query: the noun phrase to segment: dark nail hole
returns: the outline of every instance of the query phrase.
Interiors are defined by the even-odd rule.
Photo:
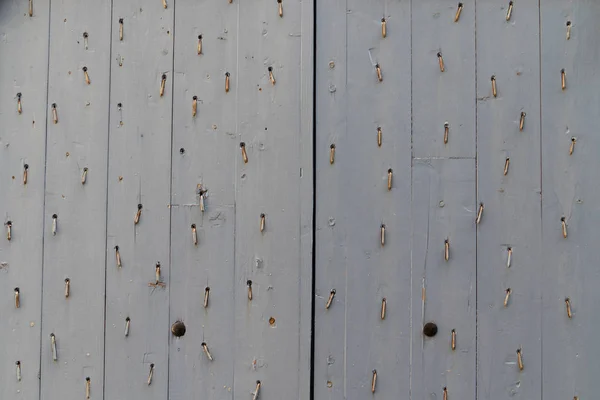
[[[126,321],[130,322],[128,321],[130,321],[130,317],[126,317]]]
[[[183,154],[185,153],[185,149],[184,148],[180,148],[180,154],[184,155]]]
[[[521,353],[521,349],[517,349],[516,353],[519,354]]]
[[[89,36],[87,32],[84,32],[83,35],[84,38],[88,38],[88,36]]]
[[[184,323],[181,321],[177,321],[172,325],[171,330],[173,335],[177,337],[181,337],[185,335],[186,331],[186,327]]]
[[[162,78],[164,81],[167,77],[166,74],[162,74]]]
[[[571,21],[567,21],[566,24],[566,26],[571,26]]]
[[[24,168],[26,171],[29,167],[29,165],[28,164],[24,164]]]
[[[272,67],[268,67],[268,71],[272,72],[271,71],[274,69]]]
[[[17,93],[17,97],[20,98],[22,97],[22,95],[19,91],[19,93]]]
[[[143,206],[142,204],[138,204],[138,210],[140,210],[144,207]]]
[[[256,383],[259,384],[262,382],[259,380],[257,380]]]
[[[513,5],[513,1],[509,1],[509,5]]]
[[[332,289],[330,293],[332,294],[336,294],[336,289]]]
[[[381,224],[381,228],[385,228],[386,227],[385,224]]]
[[[378,62],[375,66],[376,68],[380,68],[380,64],[379,66]]]
[[[277,0],[277,3],[282,3],[282,0]]]
[[[576,140],[575,136],[574,138],[573,136],[571,139],[572,142],[575,142]]]
[[[561,221],[565,221],[567,219],[565,217],[561,217]]]
[[[16,365],[19,365],[17,366],[21,365],[21,362],[20,361],[16,361]]]
[[[191,224],[191,228],[196,228],[196,224]]]
[[[150,366],[150,368],[154,368],[155,364],[153,363],[151,363]]]
[[[432,322],[429,322],[425,324],[423,328],[423,334],[428,337],[432,337],[436,335],[438,331],[438,328],[436,324]]]
[[[57,214],[53,214],[52,217],[53,219],[57,219],[58,215],[57,217]]]
[[[224,74],[228,77],[231,75],[229,74],[231,73],[227,72]]]
[[[458,5],[458,7],[462,7],[463,5],[463,3],[459,2]]]
[[[252,286],[252,281],[251,280],[247,280],[247,286]]]
[[[264,212],[263,214],[262,212],[260,215],[261,218],[264,218],[265,216]]]
[[[202,342],[201,345],[202,347],[206,346],[206,342]]]
[[[118,245],[113,248],[118,251],[119,250],[119,246]]]
[[[496,79],[495,75],[492,75],[491,78],[492,81]]]
[[[202,39],[202,35],[199,35],[198,38],[200,41]]]
[[[508,287],[506,290],[506,293],[510,293],[511,291],[510,287],[509,289]]]
[[[8,226],[12,226],[12,221],[7,221],[6,224]]]
[[[88,168],[86,167],[85,166],[83,170],[85,171],[88,171]]]
[[[205,292],[209,292],[210,291],[210,287],[206,287],[205,290]]]
[[[70,279],[69,278],[65,278],[64,282],[65,280],[65,284],[66,283],[70,282]]]
[[[388,170],[388,173],[392,173],[393,171],[390,167]]]
[[[442,53],[440,52],[438,52],[437,55],[438,59],[440,57],[442,57]]]
[[[245,147],[245,143],[244,142],[240,142],[240,147],[242,147],[240,148]]]
[[[52,103],[51,107],[52,105],[52,108],[56,108],[57,107],[56,103]]]
[[[122,108],[122,103],[119,103],[117,104],[118,108]]]
[[[19,291],[21,290],[17,287],[13,290],[17,293],[21,292]]]
[[[193,100],[197,100],[197,96],[193,96]]]
[[[90,377],[86,377],[86,381],[90,382],[89,381],[91,380]]]
[[[84,72],[87,71],[87,67],[85,65],[82,69]]]
[[[331,144],[330,147],[331,149],[335,149],[336,145],[335,147],[335,144]]]
[[[564,73],[565,71],[565,69],[561,69],[561,73]]]
[[[386,22],[386,20],[387,19],[383,18],[382,17],[381,22]]]
[[[445,122],[447,123],[444,123],[444,127],[447,128],[449,127],[449,123]]]
[[[119,23],[123,24],[124,20],[123,18],[119,18]]]

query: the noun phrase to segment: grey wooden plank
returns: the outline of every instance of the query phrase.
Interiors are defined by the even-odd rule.
[[[597,288],[600,283],[597,268],[597,234],[600,223],[597,206],[600,194],[597,176],[599,139],[596,134],[600,99],[595,89],[600,82],[596,67],[600,59],[597,48],[600,28],[596,22],[600,16],[600,7],[595,1],[563,2],[547,0],[541,3],[541,61],[542,125],[543,129],[542,148],[543,193],[542,202],[542,237],[543,271],[541,275],[543,301],[541,322],[543,335],[542,350],[543,367],[542,388],[544,395],[559,398],[589,398],[595,396],[600,367],[597,361],[600,356],[595,331],[599,324],[597,306],[600,299]],[[566,90],[561,89],[561,68],[566,70]],[[566,217],[567,239],[562,236],[561,217]],[[571,37],[566,41],[566,21],[571,21]],[[569,297],[572,318],[568,318],[565,299]],[[573,154],[569,156],[572,136],[576,138]]]
[[[85,1],[74,3],[52,3],[50,18],[50,43],[47,133],[44,250],[43,278],[41,388],[41,399],[80,399],[86,395],[86,378],[90,377],[91,399],[103,399],[105,252],[107,140],[108,122],[107,118],[109,94],[110,20],[111,1]],[[57,346],[57,360],[53,361],[50,334],[55,334]],[[70,279],[70,292],[67,299],[65,291],[65,279]],[[85,82],[83,68],[87,66],[91,84]],[[88,168],[87,181],[82,185],[83,168]],[[56,104],[57,123],[54,123],[52,104]],[[89,34],[87,50],[83,38],[84,31]],[[56,223],[55,233],[53,219]]]
[[[327,2],[317,1],[315,19],[317,27],[316,31],[315,108],[315,164],[316,190],[315,213],[315,255],[314,340],[313,367],[314,383],[313,390],[315,399],[327,398],[333,400],[346,399],[345,380],[345,365],[346,345],[345,338],[346,291],[345,236],[349,231],[337,222],[344,220],[335,204],[343,204],[353,199],[351,190],[344,185],[354,181],[350,180],[343,182],[341,178],[344,167],[352,166],[352,159],[349,153],[347,126],[346,112],[348,99],[347,94],[346,46],[347,42],[346,0],[335,0]],[[329,310],[324,310],[330,291],[336,289],[335,299]],[[329,164],[331,144],[336,145],[335,164]]]
[[[475,69],[475,0],[462,1],[463,7],[459,20],[454,22],[458,3],[441,0],[429,0],[427,1],[413,1],[412,20],[412,57],[413,135],[414,156],[418,158],[429,157],[474,157],[475,153]],[[444,123],[449,123],[448,144],[444,143]],[[440,71],[438,53],[441,53],[444,64],[444,72]]]
[[[134,2],[115,2],[112,15],[112,43],[108,186],[106,310],[106,398],[131,398],[164,399],[168,397],[168,354],[170,331],[169,317],[170,269],[170,211],[171,141],[173,69],[173,40],[174,4],[170,1],[166,10],[159,1],[141,5]],[[158,261],[161,268],[160,280],[164,286],[155,286],[155,266]],[[116,265],[115,246],[119,246],[122,267]],[[133,223],[139,204],[143,205],[138,225]],[[166,74],[164,95],[160,96],[161,77]],[[131,319],[129,337],[124,336],[127,317]],[[120,40],[119,18],[123,18],[123,41]],[[152,363],[154,367],[151,385],[148,380]]]
[[[307,25],[303,18],[313,18],[301,2],[283,0],[283,17],[278,14],[278,2],[238,3],[239,21],[238,64],[233,77],[237,99],[236,118],[237,143],[230,144],[236,148],[235,281],[235,335],[234,398],[245,398],[255,391],[257,379],[261,381],[260,398],[300,398],[301,393],[306,393],[306,381],[300,382],[300,377],[306,377],[307,365],[306,349],[299,346],[307,343],[306,332],[306,304],[311,288],[306,279],[309,275],[306,253],[300,261],[301,251],[308,248],[300,243],[300,235],[310,233],[303,225],[310,221],[310,215],[302,215],[303,202],[312,202],[312,192],[301,192],[311,180],[306,143],[311,132],[310,121],[301,121],[313,102],[306,95],[307,76],[312,74],[310,59],[302,59],[305,42],[312,42],[312,31],[303,31]],[[239,142],[245,143],[249,163],[242,160]],[[252,280],[252,301],[247,300],[247,280]],[[265,230],[261,233],[259,227],[261,214],[265,214]],[[268,68],[272,68],[275,84],[270,83]],[[304,175],[304,168],[310,175]]]
[[[443,398],[443,389],[447,388],[448,398],[476,399],[476,296],[477,286],[476,263],[476,247],[475,160],[470,159],[434,160],[414,160],[412,179],[412,322],[413,332],[411,396],[416,399]],[[423,333],[424,324],[431,322],[437,324],[437,335],[427,338]],[[449,259],[445,260],[445,240],[449,242]],[[451,346],[453,329],[456,333],[455,350]]]
[[[485,211],[478,229],[478,395],[481,400],[513,397],[539,399],[541,372],[541,278],[540,247],[541,240],[540,199],[539,43],[538,2],[534,0],[514,2],[510,21],[506,21],[508,2],[500,4],[490,0],[478,0],[477,11],[478,155],[478,203],[484,203]],[[521,372],[518,367],[516,350],[521,347],[525,369]],[[519,130],[521,111],[526,113],[523,131]],[[496,98],[492,92],[491,75],[496,77]],[[508,304],[504,307],[507,288],[512,290]],[[511,267],[507,267],[509,246],[512,250]],[[510,159],[508,171],[504,176],[506,158]]]
[[[172,322],[179,319],[186,323],[187,334],[170,347],[170,371],[169,398],[173,400],[200,397],[207,399],[233,399],[233,368],[236,357],[234,351],[234,267],[235,189],[233,180],[236,160],[239,156],[239,141],[236,134],[236,85],[233,78],[230,93],[225,92],[225,72],[234,72],[237,64],[237,33],[238,7],[225,2],[178,2],[176,8],[174,108],[172,195],[171,256],[170,311]],[[201,210],[197,184],[205,191],[205,212]],[[197,246],[193,242],[191,224],[197,225]],[[192,115],[193,96],[198,96],[196,117]],[[202,35],[202,55],[197,55],[198,35]],[[204,341],[214,361],[208,360],[202,346]],[[205,290],[209,286],[208,308],[204,308]]]
[[[39,399],[39,381],[41,317],[42,255],[45,153],[45,122],[47,89],[49,1],[37,1],[32,18],[28,13],[28,4],[15,0],[0,2],[0,57],[2,64],[0,73],[0,120],[0,171],[0,211],[2,215],[2,234],[0,238],[0,290],[2,294],[3,322],[0,326],[0,342],[4,344],[0,349],[0,398]],[[14,291],[18,286],[20,306],[15,308]],[[17,380],[16,365],[19,360],[21,368],[21,381]],[[23,180],[25,163],[29,167],[26,185]],[[7,237],[7,224],[11,222],[11,241]],[[21,93],[21,113],[19,113],[17,93]]]

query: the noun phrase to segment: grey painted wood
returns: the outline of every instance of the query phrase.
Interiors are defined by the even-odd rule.
[[[29,17],[26,3],[17,0],[0,2],[0,58],[2,62],[0,69],[0,113],[0,172],[0,211],[2,215],[2,233],[0,237],[0,289],[3,321],[0,325],[0,379],[0,398],[39,399],[39,375],[41,315],[42,257],[45,151],[45,123],[47,88],[49,1],[37,1],[33,17]],[[14,290],[19,287],[20,307],[15,309]],[[29,166],[26,186],[22,181],[25,163]],[[5,224],[12,221],[11,240],[7,240],[7,229]],[[21,382],[17,380],[16,361],[21,363]],[[17,107],[17,93],[21,93],[21,115]]]
[[[544,395],[559,398],[590,398],[596,395],[596,382],[600,367],[597,361],[600,356],[595,333],[599,323],[597,305],[600,300],[598,292],[599,276],[597,270],[597,231],[599,224],[598,204],[600,189],[597,179],[599,139],[596,134],[600,99],[596,90],[589,90],[600,83],[597,70],[600,55],[597,48],[600,29],[595,21],[600,17],[599,3],[588,1],[572,2],[542,1],[541,6],[541,29],[543,34],[541,42],[542,146],[543,193],[542,208],[542,232],[543,272],[541,276],[543,289],[542,340],[543,377],[542,388]],[[562,236],[561,217],[565,217],[568,229],[567,239]],[[564,67],[566,74],[566,89],[561,91],[561,72]],[[571,304],[572,318],[568,319],[565,300],[568,296]],[[566,41],[566,21],[572,21],[570,40]],[[569,155],[572,136],[576,138],[573,154]]]
[[[463,8],[458,22],[454,22],[458,3],[441,0],[412,1],[412,45],[411,49],[412,75],[413,148],[415,157],[474,157],[475,153],[475,73],[475,0],[463,1]],[[449,125],[448,143],[444,144],[444,123]],[[440,72],[437,53],[442,53],[444,72]]]
[[[172,194],[171,255],[170,311],[172,322],[179,319],[185,322],[188,331],[182,339],[174,340],[170,350],[170,375],[169,398],[173,400],[200,397],[207,399],[233,399],[233,371],[236,358],[234,351],[234,265],[235,187],[233,183],[236,161],[239,156],[239,141],[236,134],[236,76],[238,33],[238,7],[224,2],[205,2],[179,2],[176,6],[175,66]],[[205,212],[201,211],[197,184],[205,191]],[[233,73],[230,93],[225,92],[225,72]],[[198,96],[197,115],[192,117],[192,96]],[[203,352],[202,342],[205,342],[214,361],[210,361]],[[191,224],[196,224],[198,244],[193,243]],[[210,287],[208,307],[204,308],[205,287]],[[197,54],[198,35],[202,35],[202,55]]]
[[[234,329],[235,333],[234,398],[250,397],[261,380],[260,398],[301,398],[308,395],[309,359],[308,337],[310,320],[309,307],[312,287],[309,249],[312,217],[306,204],[312,202],[312,122],[307,116],[312,112],[312,57],[306,56],[313,43],[311,24],[305,20],[312,20],[312,2],[287,1],[283,0],[283,17],[279,16],[277,3],[268,1],[253,3],[240,2],[232,6],[238,8],[238,47],[237,64],[232,72],[233,84],[232,90],[236,97],[235,120],[235,141],[229,144],[236,149],[235,166],[235,224]],[[242,158],[239,142],[244,142],[248,158],[247,164]],[[260,215],[265,214],[264,232],[260,231]],[[252,280],[252,300],[247,299],[248,285]],[[270,82],[268,67],[272,69],[275,83]]]
[[[477,4],[477,44],[478,128],[477,143],[478,175],[478,202],[485,205],[483,218],[478,228],[478,398],[491,399],[514,397],[536,399],[541,398],[541,284],[542,264],[540,260],[541,227],[540,220],[540,145],[539,48],[538,1],[515,1],[510,21],[506,22],[507,4],[480,0]],[[524,370],[519,372],[516,350],[522,348]],[[492,96],[491,75],[496,76],[497,98]],[[520,112],[527,112],[523,130],[519,130]],[[512,291],[507,307],[504,307],[505,292],[509,287]],[[511,267],[507,267],[508,247],[512,248]],[[508,173],[504,176],[505,158],[510,158]]]
[[[412,350],[412,373],[411,392],[414,399],[443,398],[443,387],[447,388],[449,398],[475,399],[476,395],[475,387],[476,371],[476,292],[477,288],[475,223],[477,212],[475,201],[475,159],[440,159],[436,160],[415,160],[412,172],[412,325],[413,329]],[[424,325],[431,322],[437,324],[437,335],[428,338],[422,333]],[[445,260],[445,240],[449,241],[449,259]],[[455,350],[452,350],[452,329],[456,332]]]
[[[108,186],[108,227],[106,244],[107,270],[106,291],[106,371],[105,376],[106,398],[121,399],[140,397],[151,399],[165,399],[168,395],[168,354],[170,331],[169,306],[170,280],[170,196],[173,77],[173,4],[164,10],[160,1],[142,5],[132,2],[115,2],[113,6],[111,39],[112,43]],[[155,287],[155,264],[160,261],[162,286]],[[133,224],[139,203],[143,206],[139,224]],[[122,268],[116,266],[115,246],[119,246]],[[164,96],[160,96],[161,77],[166,74]],[[130,318],[130,332],[127,338],[124,333],[127,316]],[[119,18],[123,18],[123,41],[119,36]],[[151,363],[154,369],[151,385],[147,384]]]
[[[74,3],[53,2],[50,15],[50,42],[47,132],[45,209],[44,216],[44,236],[41,379],[41,399],[80,399],[86,395],[86,377],[90,378],[92,399],[103,399],[104,343],[105,235],[106,231],[106,182],[109,79],[110,35],[110,1],[87,1]],[[57,360],[53,361],[50,336],[55,333],[57,348]],[[88,67],[91,84],[86,84],[82,69]],[[82,184],[82,174],[84,168],[89,168],[86,184]],[[65,279],[70,279],[70,295],[66,298]],[[89,33],[88,49],[84,47],[83,32]],[[54,123],[52,108],[55,102],[58,122]],[[53,215],[57,215],[56,234],[53,233]]]
[[[410,60],[405,55],[410,53],[410,6],[408,2],[381,2],[375,7],[357,2],[317,3],[317,82],[316,89],[317,157],[315,343],[315,398],[352,399],[371,395],[373,370],[378,371],[374,398],[408,395],[410,384],[410,175],[411,171],[410,122]],[[331,308],[325,309],[331,289],[337,290]],[[381,36],[381,17],[386,17],[386,39]],[[393,170],[392,191],[387,189],[388,171]],[[385,224],[385,246],[381,246],[380,225]],[[330,163],[330,144],[335,144],[335,163]],[[381,320],[381,304],[386,297],[386,318]],[[378,146],[377,127],[382,128],[382,146]],[[383,79],[379,83],[375,63],[380,65]]]

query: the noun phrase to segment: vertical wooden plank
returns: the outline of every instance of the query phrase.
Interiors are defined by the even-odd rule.
[[[597,289],[600,277],[597,271],[597,234],[600,221],[597,209],[600,193],[597,175],[599,164],[597,151],[600,145],[600,140],[596,133],[598,125],[597,111],[600,104],[600,97],[596,89],[600,81],[597,71],[600,55],[597,44],[600,31],[597,21],[600,16],[600,5],[593,1],[567,2],[546,0],[541,3],[541,26],[542,122],[543,132],[542,145],[543,191],[542,214],[543,286],[542,343],[543,375],[543,393],[558,398],[572,399],[575,395],[582,399],[596,396],[600,354],[595,333],[599,323],[597,308],[600,297]],[[561,68],[566,72],[566,89],[561,88]],[[570,40],[566,39],[566,21],[572,22]],[[567,238],[563,237],[561,220],[564,216],[567,227]],[[570,298],[571,318],[567,314],[566,298]],[[571,138],[577,139],[570,156]]]
[[[412,309],[413,342],[412,361],[412,387],[413,399],[443,398],[443,390],[447,388],[448,398],[475,399],[476,357],[476,249],[475,224],[477,209],[475,202],[475,159],[439,159],[435,160],[415,160],[413,167],[412,188],[412,256],[413,268]],[[436,324],[436,333],[429,325],[426,331],[435,336],[425,336],[425,324]],[[456,332],[455,349],[452,349],[452,330]],[[446,239],[448,243],[448,260],[446,260]]]
[[[471,77],[475,76],[475,0],[462,1],[463,7],[459,20],[454,22],[458,3],[441,0],[430,0],[428,1],[413,1],[412,22],[412,44],[413,142],[414,156],[418,158],[429,157],[475,157],[475,80]],[[447,122],[449,130],[447,144],[444,143],[444,127]],[[438,54],[442,56],[444,72],[441,72]]]
[[[478,395],[480,399],[495,399],[510,396],[540,400],[541,358],[541,280],[540,245],[541,241],[540,200],[539,43],[538,2],[534,0],[515,1],[509,22],[506,18],[509,4],[488,0],[478,0],[477,6],[478,160],[478,203],[484,203],[485,211],[478,229],[478,381]],[[519,370],[516,350],[522,348],[524,371]],[[492,93],[492,74],[496,79],[497,98]],[[521,111],[526,113],[523,130],[519,129]],[[506,291],[510,287],[511,295],[505,308]],[[508,266],[508,247],[512,249],[510,268]],[[506,158],[510,159],[508,170],[504,175]]]
[[[239,149],[236,131],[236,99],[237,77],[233,74],[229,93],[225,93],[225,73],[236,74],[238,37],[237,33],[238,7],[227,2],[181,2],[177,4],[176,16],[174,109],[172,194],[171,257],[172,261],[170,307],[171,322],[182,320],[186,324],[187,334],[170,347],[170,373],[169,398],[174,400],[201,397],[207,399],[233,399],[233,367],[236,356],[234,352],[234,270],[235,187],[233,181]],[[205,212],[200,209],[199,189],[204,191]],[[197,96],[196,116],[192,114],[193,96]],[[213,360],[209,360],[201,345],[204,341]],[[198,54],[198,35],[202,35],[202,54]],[[196,226],[197,245],[193,243],[192,223]],[[204,307],[205,290],[209,287],[208,307]]]
[[[170,260],[169,256],[171,149],[173,66],[173,16],[175,4],[169,0],[166,10],[159,1],[141,5],[134,2],[115,2],[112,17],[112,41],[108,187],[108,207],[106,307],[106,398],[132,398],[142,396],[148,399],[166,399],[168,394],[169,296]],[[119,247],[122,267],[116,265],[115,246]],[[156,285],[155,268],[160,261],[160,282]],[[138,204],[142,205],[140,220],[135,225],[134,218],[138,210]],[[159,94],[163,73],[166,77],[164,94]],[[130,318],[129,336],[125,337],[126,318]],[[123,40],[120,40],[120,19],[123,20]],[[152,381],[148,383],[151,365],[154,365]]]
[[[333,400],[341,400],[346,398],[345,382],[346,344],[345,338],[346,324],[345,318],[346,310],[346,235],[351,229],[339,225],[344,219],[341,208],[336,208],[336,204],[346,204],[354,199],[351,189],[344,185],[353,181],[342,181],[344,167],[352,166],[351,157],[348,153],[347,111],[347,11],[347,0],[316,1],[316,45],[315,92],[315,179],[315,263],[314,332],[313,369],[314,380],[313,389],[315,399],[327,398]],[[332,288],[336,290],[336,299],[326,311],[325,306]],[[331,146],[335,146],[335,162],[330,164]]]
[[[403,55],[410,53],[410,3],[382,2],[374,7],[352,1],[347,4],[318,4],[317,89],[317,156],[315,344],[315,398],[349,398],[370,395],[372,389],[373,369],[377,371],[375,398],[383,398],[400,394],[410,395],[410,224],[405,222],[410,219],[410,59]],[[329,310],[326,306],[332,288],[337,291]],[[335,162],[330,164],[330,144],[335,144]],[[381,225],[385,224],[385,246],[381,244]],[[386,19],[386,38],[382,37],[382,18]],[[392,188],[388,191],[388,172],[392,171]],[[385,319],[381,318],[383,297],[386,301]],[[375,64],[380,66],[382,78],[380,83]],[[378,127],[381,127],[381,146],[378,145]],[[344,21],[341,26],[330,23]]]
[[[310,119],[302,120],[312,111],[312,97],[308,89],[312,80],[311,58],[302,58],[313,41],[312,31],[305,18],[312,19],[311,2],[282,1],[283,15],[279,15],[277,2],[238,3],[239,21],[238,64],[233,79],[237,99],[236,130],[238,142],[230,144],[236,147],[235,280],[235,367],[234,398],[248,396],[256,391],[257,381],[261,381],[260,398],[297,398],[307,395],[308,359],[307,355],[308,295],[311,291],[308,247],[305,241],[309,240],[311,215],[303,214],[307,209],[304,203],[312,201],[312,190],[306,191],[312,184],[312,170],[310,166],[312,125]],[[239,142],[244,142],[249,162],[243,162]],[[264,232],[260,230],[261,213],[265,216]],[[249,280],[252,288],[252,301],[247,297]]]
[[[90,379],[92,399],[103,399],[104,340],[105,239],[106,227],[106,183],[109,85],[110,27],[111,1],[95,1],[87,0],[78,2],[54,2],[51,6],[50,25],[49,90],[48,98],[46,183],[44,225],[43,305],[41,381],[41,399],[80,399],[86,395],[86,378]],[[51,333],[56,337],[57,359],[53,360]],[[90,85],[85,82],[83,67],[88,67]],[[87,181],[82,185],[83,168],[88,168]],[[66,279],[69,279],[70,293],[66,296]],[[84,32],[88,32],[88,48],[85,47]]]
[[[0,342],[4,344],[0,349],[0,398],[29,399],[39,399],[39,381],[37,377],[39,370],[40,356],[42,261],[45,150],[45,122],[47,89],[49,1],[37,1],[33,16],[29,16],[27,3],[15,0],[0,2],[0,57],[2,64],[0,71],[0,125],[2,129],[0,136],[0,208],[2,215],[2,234],[0,238],[0,290],[3,300],[3,322],[0,326]],[[14,300],[14,289],[19,287],[20,307],[16,310]],[[17,380],[16,367],[17,360],[21,367],[21,380]],[[27,184],[23,180],[25,164],[28,168]],[[11,241],[7,236],[7,223],[11,223]],[[18,93],[21,93],[21,113],[18,109]]]

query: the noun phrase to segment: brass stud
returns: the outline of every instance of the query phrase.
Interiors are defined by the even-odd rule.
[[[114,247],[115,251],[116,263],[117,267],[121,268],[122,266],[121,258],[119,248],[119,246],[116,246]]]
[[[444,72],[445,70],[445,68],[442,53],[440,52],[438,52],[437,55],[439,63],[440,72]]]
[[[455,15],[454,22],[458,22],[463,8],[463,3],[459,2],[458,5],[458,7]]]
[[[504,169],[504,173],[502,173],[506,176],[509,170],[510,160],[511,159],[507,157],[505,161]]]
[[[562,233],[563,237],[566,238],[567,238],[567,228],[566,219],[565,217],[561,217]]]
[[[81,183],[82,185],[86,183],[87,178],[88,168],[84,166],[81,178]]]
[[[456,350],[456,330],[454,329],[452,329],[451,334],[451,349],[452,351]]]
[[[448,122],[445,122],[444,125],[444,136],[443,138],[444,144],[447,144],[449,139],[449,126]]]
[[[248,163],[248,156],[246,150],[245,143],[243,142],[241,142],[240,145],[243,161],[244,163]]]
[[[140,222],[143,206],[142,204],[138,204],[137,209],[137,211],[134,217],[134,225],[136,225]]]
[[[270,65],[268,68],[269,79],[272,85],[274,85],[276,84],[276,80],[275,80],[273,72],[273,69]]]
[[[125,322],[126,322],[125,327],[125,337],[127,337],[129,336],[130,328],[130,317],[126,317]]]
[[[571,21],[567,21],[566,24],[566,40],[570,40],[571,34],[571,28],[572,24]]]
[[[445,261],[449,261],[450,250],[449,239],[445,239],[444,248],[444,257]]]
[[[381,224],[380,229],[380,236],[381,246],[383,247],[385,244],[385,234],[386,228],[385,224]]]
[[[379,82],[382,82],[382,75],[381,68],[379,64],[377,64],[375,65],[377,77]]]
[[[209,304],[209,301],[210,287],[206,287],[205,289],[204,300],[204,304],[203,302],[204,308],[207,308]]]
[[[160,97],[163,97],[165,88],[166,82],[167,77],[166,74],[162,74],[161,82],[160,87]]]
[[[262,381],[258,380],[256,382],[256,387],[255,391],[253,395],[253,400],[257,400],[259,396],[259,392],[261,387],[261,382]]]
[[[523,371],[524,367],[522,356],[522,351],[520,347],[516,352],[517,354],[517,358],[519,370]]]
[[[20,308],[20,290],[17,286],[14,290],[14,294],[15,308]]]
[[[492,89],[492,93],[493,97],[497,97],[496,76],[495,78],[495,75],[492,75],[491,80]]]
[[[506,21],[509,21],[511,18],[513,7],[513,1],[509,1],[509,4],[506,16]]]
[[[205,354],[209,360],[209,361],[213,361],[213,358],[209,351],[209,350],[206,343],[204,341],[201,345]]]
[[[8,221],[5,223],[7,231],[7,235],[6,236],[8,241],[11,241],[12,237],[12,222],[10,221]]]
[[[26,185],[28,180],[28,170],[29,166],[28,164],[24,164],[23,169],[24,167],[23,174],[23,184]]]
[[[561,89],[564,91],[566,88],[566,76],[565,69],[561,69]]]
[[[153,377],[154,369],[155,365],[156,364],[152,363],[150,365],[149,376],[148,374],[147,384],[148,386],[151,385]]]
[[[385,320],[386,315],[387,301],[385,297],[382,299],[381,308],[381,320]]]
[[[335,288],[330,291],[330,294],[328,300],[327,300],[325,308],[328,309],[329,309],[334,299],[336,292]]]
[[[90,377],[86,377],[86,399],[90,399],[91,383],[91,379]]]
[[[381,147],[382,143],[382,129],[381,127],[377,127],[377,141],[378,147]]]
[[[19,93],[17,93],[17,108],[18,114],[22,114],[22,108],[21,99],[22,95],[19,91]]]
[[[90,85],[91,81],[89,77],[88,70],[86,66],[85,65],[82,69],[84,74],[84,79],[86,83],[86,84]]]
[[[573,137],[572,136],[571,141],[569,152],[569,155],[571,155],[573,154],[576,141],[576,139],[577,138]]]
[[[18,382],[20,382],[22,380],[21,371],[21,363],[20,361],[16,361],[16,377]]]
[[[282,0],[277,0],[278,6],[278,13],[279,17],[283,17],[283,9]]]
[[[198,243],[197,236],[197,232],[196,225],[194,224],[191,225],[192,235],[192,240],[194,245],[196,246]]]
[[[229,92],[230,86],[230,74],[231,73],[227,72],[225,74],[225,91],[226,93]]]
[[[260,232],[263,233],[265,229],[266,217],[264,213],[261,213],[260,218]]]
[[[476,220],[476,224],[479,224],[481,221],[484,209],[484,205],[485,204],[481,203],[480,204]]]
[[[372,393],[375,393],[377,377],[377,371],[374,369],[372,372],[372,376],[371,389]]]
[[[571,303],[569,297],[565,298],[566,310],[568,318],[570,319],[572,318]]]
[[[197,113],[197,96],[193,96],[192,107],[192,117],[195,117]]]
[[[508,307],[510,295],[511,295],[512,291],[510,288],[507,288],[505,291],[504,306],[504,307]]]
[[[520,117],[519,130],[522,131],[523,131],[524,127],[524,125],[526,114],[525,112],[521,112]]]
[[[64,292],[65,298],[69,298],[70,294],[70,280],[69,278],[65,278],[64,283],[65,281],[65,287]]]
[[[388,169],[388,173],[387,186],[389,192],[392,188],[393,171],[390,167],[390,169]]]
[[[54,124],[57,124],[58,122],[57,108],[57,104],[56,103],[52,103],[51,108],[52,106],[52,110],[53,120]]]
[[[335,144],[331,144],[330,147],[330,164],[334,164],[335,158],[335,148],[336,148]]]
[[[382,18],[381,21],[381,30],[382,38],[386,38],[387,34],[387,29],[386,27],[387,23],[385,18]]]
[[[123,30],[124,20],[123,18],[119,18],[119,40],[122,41],[123,41]],[[120,66],[122,65],[121,63]]]
[[[252,281],[251,280],[247,280],[247,296],[249,301],[252,301],[253,297],[252,285]]]
[[[52,360],[56,362],[58,360],[57,353],[56,338],[54,333],[52,333],[50,334],[51,346]]]

